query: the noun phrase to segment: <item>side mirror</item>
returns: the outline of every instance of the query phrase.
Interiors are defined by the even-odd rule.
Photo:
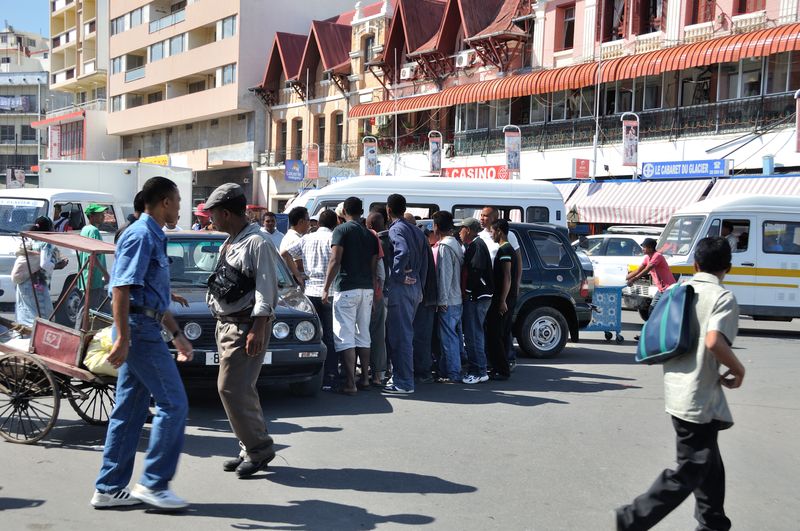
[[[220,249],[220,247],[219,246],[209,245],[205,245],[201,247],[201,252],[209,254],[218,254]]]

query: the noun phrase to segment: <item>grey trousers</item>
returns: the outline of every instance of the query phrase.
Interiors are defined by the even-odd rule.
[[[382,373],[386,371],[387,360],[386,337],[386,324],[387,308],[385,297],[380,300],[373,300],[374,309],[371,316],[370,329],[371,346],[370,347],[370,364],[372,368],[373,380],[376,374]]]
[[[246,354],[246,337],[252,325],[241,323],[226,323],[218,322],[216,328],[216,338],[219,351],[220,364],[217,385],[219,395],[233,431],[238,439],[241,450],[239,456],[252,461],[260,461],[274,454],[273,440],[268,434],[260,403],[260,398],[256,385],[267,348],[259,356],[251,357]]]

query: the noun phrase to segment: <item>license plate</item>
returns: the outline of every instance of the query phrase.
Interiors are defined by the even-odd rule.
[[[220,365],[219,352],[206,352],[206,358],[205,365]],[[268,351],[265,355],[263,365],[272,364],[272,352]]]

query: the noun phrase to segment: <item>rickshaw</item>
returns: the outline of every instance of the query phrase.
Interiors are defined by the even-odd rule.
[[[2,319],[2,324],[11,330],[31,336],[27,350],[15,343],[0,343],[0,436],[13,443],[33,444],[45,437],[57,421],[61,399],[66,399],[81,419],[92,425],[107,425],[115,400],[116,378],[91,373],[83,364],[85,353],[96,331],[92,329],[97,321],[104,321],[110,324],[110,316],[91,309],[87,290],[78,328],[72,329],[54,322],[55,313],[66,300],[66,295],[57,302],[52,315],[37,317],[32,328]],[[96,268],[101,267],[97,260],[98,255],[113,254],[115,249],[113,244],[70,233],[50,232],[20,232],[24,244],[27,239],[49,243],[61,248],[87,253],[89,257],[64,293],[69,295],[82,273],[88,270],[89,279]]]

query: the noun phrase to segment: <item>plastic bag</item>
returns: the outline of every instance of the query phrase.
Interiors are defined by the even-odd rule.
[[[83,362],[87,369],[95,374],[117,377],[119,371],[111,365],[107,360],[113,346],[112,333],[112,327],[108,327],[102,329],[95,334],[88,347],[86,355]]]

